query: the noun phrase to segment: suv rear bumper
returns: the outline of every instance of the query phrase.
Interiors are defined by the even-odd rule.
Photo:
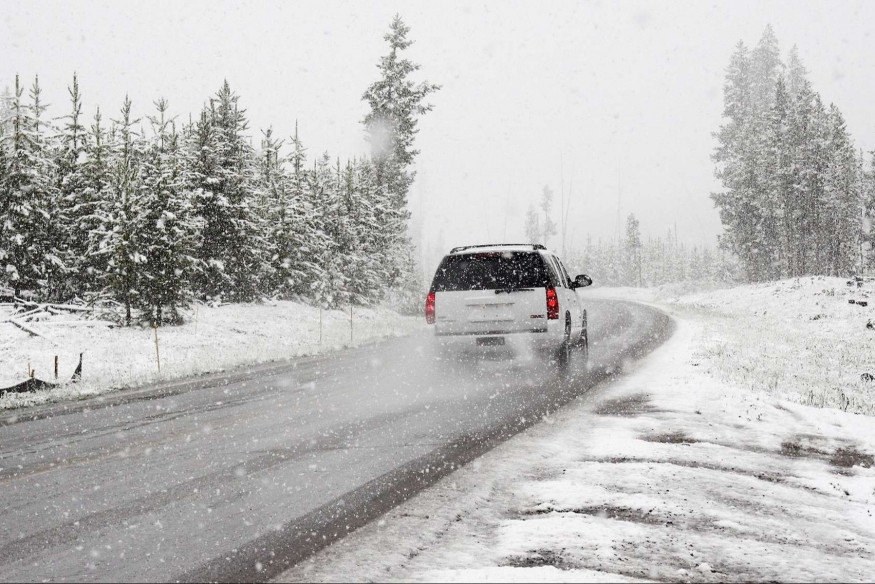
[[[448,333],[435,331],[435,342],[441,351],[482,354],[507,353],[520,355],[535,351],[550,351],[558,349],[564,341],[564,326],[558,320],[549,322],[547,327],[528,331],[491,331],[456,333]]]

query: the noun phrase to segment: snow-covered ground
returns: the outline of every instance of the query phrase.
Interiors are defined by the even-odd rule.
[[[577,400],[549,419],[514,438],[364,528],[343,539],[282,576],[279,580],[550,581],[626,581],[632,579],[683,581],[870,581],[875,571],[875,424],[872,417],[851,411],[866,411],[867,386],[852,379],[872,356],[872,331],[864,326],[872,308],[848,304],[848,298],[864,298],[866,290],[848,290],[840,279],[811,279],[690,294],[673,291],[635,292],[638,299],[662,305],[679,322],[676,334],[620,382]],[[830,388],[839,387],[847,398],[846,411],[831,407]],[[614,289],[595,294],[631,297],[630,292]]]
[[[75,324],[77,316],[63,314],[27,324],[44,336],[35,337],[5,321],[12,308],[0,306],[0,389],[26,380],[29,369],[33,369],[37,378],[54,382],[54,356],[59,358],[59,380],[69,380],[77,365],[80,353],[84,353],[82,382],[49,390],[25,394],[6,393],[0,399],[0,410],[93,395],[124,387],[132,387],[193,375],[327,351],[411,332],[425,327],[424,318],[404,316],[386,308],[353,308],[351,337],[349,311],[321,311],[322,330],[320,343],[320,310],[295,302],[278,301],[259,304],[231,304],[215,307],[201,304],[187,312],[185,325],[158,328],[158,356],[155,344],[155,332],[152,328],[91,326],[86,323]]]
[[[609,296],[621,295],[665,306],[671,313],[703,323],[695,353],[712,375],[723,381],[801,404],[838,408],[846,411],[875,415],[875,370],[875,282],[868,282],[861,288],[848,286],[844,278],[809,277],[719,290],[693,291],[683,286],[669,286],[648,290],[622,289],[595,289],[594,294]]]

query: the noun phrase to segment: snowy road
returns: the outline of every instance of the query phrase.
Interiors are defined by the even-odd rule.
[[[265,580],[390,508],[619,371],[624,361],[650,351],[671,333],[671,319],[654,309],[625,302],[587,300],[591,333],[591,369],[563,382],[539,361],[439,367],[432,360],[427,337],[406,338],[281,365],[158,388],[118,393],[99,401],[62,404],[0,416],[0,580]]]

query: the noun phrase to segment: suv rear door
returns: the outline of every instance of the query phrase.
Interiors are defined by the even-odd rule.
[[[577,293],[572,287],[572,281],[567,271],[558,256],[551,255],[551,260],[557,272],[561,281],[561,285],[557,287],[557,293],[560,297],[560,308],[563,312],[567,311],[570,315],[572,327],[572,334],[576,334],[582,328],[582,311]]]
[[[446,256],[437,270],[432,286],[435,297],[436,334],[441,335],[480,334],[499,334],[542,331],[547,329],[546,298],[546,287],[553,285],[550,271],[539,253],[522,251],[507,252],[481,252]]]

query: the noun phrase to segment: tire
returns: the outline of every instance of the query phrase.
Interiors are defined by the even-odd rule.
[[[584,364],[588,363],[589,355],[588,337],[587,314],[585,309],[583,312],[583,324],[581,334],[578,341],[578,345],[581,350],[583,356]]]
[[[571,323],[569,318],[566,318],[565,333],[564,339],[562,344],[558,350],[557,357],[557,363],[560,374],[567,374],[570,368],[571,356],[573,346],[573,342],[571,338]]]

